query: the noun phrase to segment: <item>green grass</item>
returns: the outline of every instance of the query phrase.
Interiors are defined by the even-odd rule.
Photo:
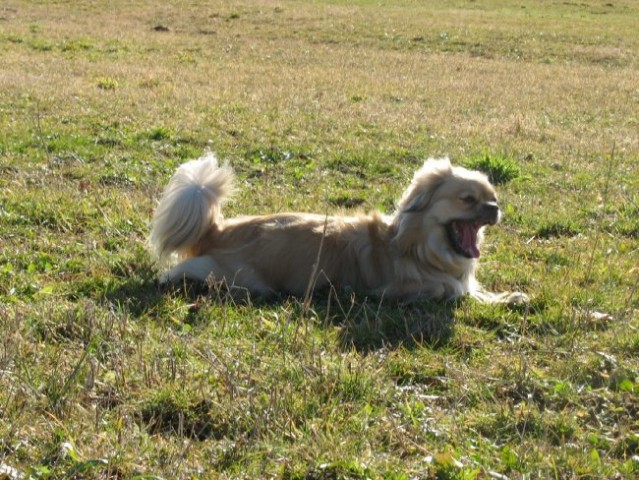
[[[222,3],[29,2],[9,0],[0,13],[0,478],[97,478],[460,479],[507,478],[633,478],[639,474],[639,289],[638,63],[637,4],[629,0],[570,2],[474,2],[270,1]],[[226,216],[295,210],[321,212],[380,209],[387,213],[425,157],[449,155],[455,163],[482,170],[496,182],[504,215],[501,225],[488,229],[478,277],[492,291],[522,290],[532,298],[530,306],[513,309],[463,299],[453,303],[421,302],[398,306],[348,293],[317,295],[310,304],[297,299],[241,304],[221,294],[157,289],[157,270],[147,248],[148,223],[162,188],[177,166],[210,148],[235,166],[240,188],[226,210]]]

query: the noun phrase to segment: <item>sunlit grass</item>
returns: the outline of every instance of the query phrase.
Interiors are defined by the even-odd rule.
[[[638,62],[637,7],[634,2],[393,2],[235,2],[186,4],[125,2],[37,3],[12,0],[0,12],[0,475],[52,478],[346,478],[631,477],[637,474],[638,311]],[[291,298],[269,303],[239,303],[219,292],[163,291],[154,284],[157,272],[147,249],[148,223],[162,187],[178,164],[208,149],[233,164],[240,188],[226,209],[227,216],[294,210],[325,212],[380,209],[388,213],[424,157],[449,155],[455,163],[486,171],[497,185],[504,217],[501,225],[488,228],[479,277],[491,291],[522,290],[531,296],[531,305],[513,310],[465,299],[451,304],[423,302],[400,306],[343,292],[318,295],[310,304]]]

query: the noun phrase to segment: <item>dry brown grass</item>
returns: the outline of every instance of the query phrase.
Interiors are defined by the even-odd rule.
[[[166,117],[181,132],[204,134],[231,147],[241,142],[266,144],[285,135],[292,143],[315,144],[320,133],[325,148],[339,148],[346,141],[361,148],[375,148],[381,140],[396,139],[399,146],[427,151],[435,147],[454,156],[468,154],[477,144],[508,146],[544,152],[540,161],[566,158],[566,149],[604,153],[615,143],[618,150],[637,150],[636,86],[638,82],[635,38],[613,30],[614,25],[575,21],[573,39],[552,32],[560,27],[539,17],[543,6],[531,6],[533,19],[519,13],[515,7],[496,10],[464,9],[432,12],[418,4],[377,9],[367,6],[259,2],[219,4],[185,10],[176,6],[97,4],[88,1],[84,7],[70,8],[59,4],[5,6],[4,44],[14,46],[3,53],[2,89],[17,100],[39,91],[37,107],[55,118],[90,116],[92,110],[113,112],[114,118],[152,124]],[[586,39],[616,36],[612,44],[590,45],[579,42],[579,28],[590,29],[581,33]],[[117,83],[116,91],[102,91],[96,87],[105,77]],[[484,55],[472,53],[484,43],[495,52]],[[238,125],[243,127],[239,141],[224,136],[222,132],[237,134]],[[21,44],[7,42],[6,38],[20,38]],[[156,26],[166,26],[169,32],[155,31]]]
[[[161,476],[168,478],[250,477],[291,478],[483,478],[498,473],[512,477],[605,478],[637,475],[638,316],[637,312],[639,111],[638,6],[631,0],[564,2],[459,1],[445,2],[234,1],[204,2],[34,2],[7,0],[0,9],[0,463],[41,478]],[[422,157],[446,153],[462,164],[487,159],[517,166],[518,177],[499,186],[505,222],[488,232],[481,279],[491,290],[524,290],[533,298],[532,308],[519,311],[475,304],[392,306],[346,297],[319,300],[307,308],[294,298],[270,305],[237,305],[214,297],[161,293],[152,285],[156,271],[146,249],[147,224],[160,189],[177,164],[209,147],[232,161],[242,186],[227,214],[297,210],[328,212],[350,205],[390,209]]]

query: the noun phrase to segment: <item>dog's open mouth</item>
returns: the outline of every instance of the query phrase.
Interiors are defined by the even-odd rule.
[[[478,233],[483,224],[480,222],[474,221],[452,220],[446,227],[451,245],[457,253],[468,258],[479,258],[480,254],[478,240]]]

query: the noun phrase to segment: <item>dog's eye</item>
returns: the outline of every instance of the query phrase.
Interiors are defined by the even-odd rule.
[[[477,203],[477,199],[472,195],[467,195],[460,198],[465,203],[469,205],[473,205],[473,204]]]

